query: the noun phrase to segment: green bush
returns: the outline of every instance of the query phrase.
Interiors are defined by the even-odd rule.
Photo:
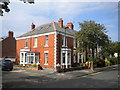
[[[118,59],[116,57],[112,57],[110,58],[109,56],[108,60],[110,61],[111,65],[113,65],[117,64]]]
[[[31,64],[28,64],[28,66],[31,66]]]
[[[80,63],[80,67],[83,67],[84,66],[83,63]]]
[[[70,66],[75,67],[79,67],[81,65],[78,63],[74,63]]]
[[[98,67],[104,67],[105,65],[105,61],[99,58],[95,58],[93,62],[93,64],[97,66]]]
[[[32,67],[36,67],[37,66],[35,62],[32,66]]]
[[[19,67],[22,67],[24,65],[18,64]]]

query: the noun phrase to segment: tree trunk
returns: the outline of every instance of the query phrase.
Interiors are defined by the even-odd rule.
[[[92,56],[91,67],[91,71],[93,71],[93,66],[94,54],[94,48],[92,48]]]
[[[85,54],[85,60],[87,61],[88,56],[87,49],[86,47]]]
[[[96,58],[97,56],[97,46],[96,48]]]

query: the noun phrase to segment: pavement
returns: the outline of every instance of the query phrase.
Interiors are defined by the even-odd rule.
[[[73,71],[62,73],[58,73],[55,75],[59,77],[56,78],[60,78],[65,79],[63,78],[68,79],[79,77],[85,76],[90,74],[97,73],[98,73],[102,71],[109,70],[109,69],[118,68],[118,65],[113,65],[111,66],[104,67],[98,68],[94,68],[94,71],[89,70],[91,69],[86,69]]]
[[[60,80],[69,79],[77,77],[80,77],[88,75],[94,73],[98,73],[98,72],[110,69],[114,68],[118,68],[118,65],[114,65],[105,67],[98,68],[94,68],[94,71],[92,71],[89,69],[78,70],[66,72],[60,73],[57,72],[53,69],[45,68],[47,69],[37,71],[31,70],[14,70],[10,72],[24,72],[24,73],[29,75],[30,76],[45,76],[49,78],[49,77],[55,79],[55,80],[59,80],[60,78]]]

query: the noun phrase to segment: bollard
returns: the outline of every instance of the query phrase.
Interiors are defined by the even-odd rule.
[[[40,63],[37,63],[37,70],[40,70]]]
[[[60,66],[59,62],[56,66],[57,73],[58,72],[60,72]]]

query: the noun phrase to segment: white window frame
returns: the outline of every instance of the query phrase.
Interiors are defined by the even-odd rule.
[[[62,35],[62,46],[65,46],[65,37],[66,36]]]
[[[28,38],[26,38],[25,41],[25,48],[28,48]]]
[[[74,37],[73,42],[73,47],[76,48],[76,39]]]
[[[20,64],[23,64],[24,58],[24,53],[20,52]]]
[[[76,58],[76,54],[73,54],[73,57],[74,63],[77,63]]]
[[[67,61],[68,65],[71,65],[71,52],[68,52],[69,56],[68,57],[67,55],[68,59]],[[69,62],[70,63],[68,63],[68,62]]]
[[[35,57],[34,59],[35,55],[34,53],[27,53],[27,57],[26,55],[27,61],[26,59],[27,63],[25,64],[34,64],[34,61]],[[33,57],[33,63],[30,62],[31,57]]]
[[[66,53],[64,52],[62,52],[62,65],[65,65],[66,59]],[[63,64],[63,53],[65,56],[65,62]]]
[[[71,65],[71,49],[69,49],[61,48],[61,69],[63,65],[66,65],[66,68],[68,68],[68,65]],[[65,54],[65,62],[63,64],[63,54]],[[68,58],[68,52],[70,56]],[[68,62],[69,59],[69,64]]]
[[[38,38],[36,36],[34,39],[34,48],[38,47],[37,46]]]
[[[83,59],[83,54],[82,53],[78,53],[78,63],[81,63],[79,62],[83,63],[84,62]],[[81,62],[80,60],[81,58]]]
[[[62,35],[62,47],[67,47],[67,37],[64,35]],[[65,44],[66,41],[66,46]]]
[[[45,47],[49,46],[48,45],[49,36],[47,34],[45,37]]]
[[[46,54],[48,54],[47,59],[48,59],[47,62],[48,62],[49,59],[48,58],[49,57],[49,54],[48,51],[44,51],[44,65],[48,65],[48,63],[46,63]]]

